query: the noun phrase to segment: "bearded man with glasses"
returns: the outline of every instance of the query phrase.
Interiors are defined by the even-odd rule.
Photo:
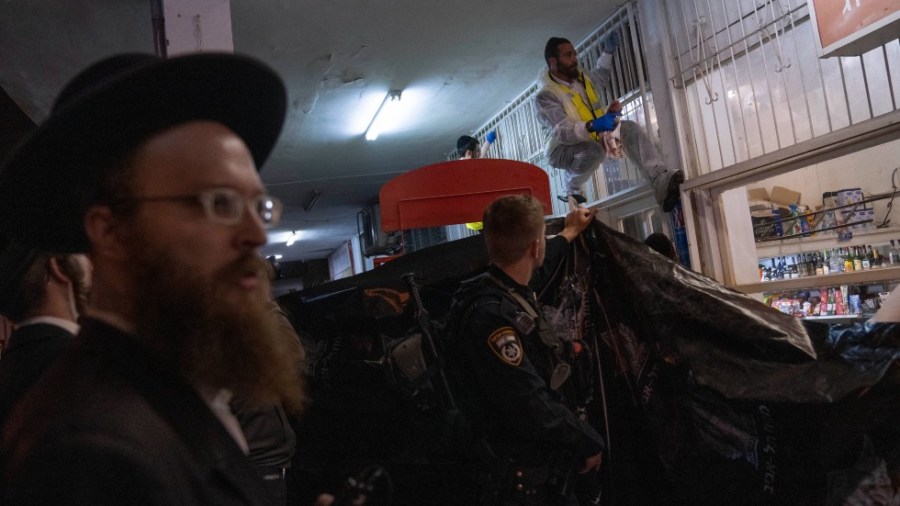
[[[279,337],[279,325],[270,312],[264,261],[259,254],[269,228],[280,219],[281,202],[266,194],[256,169],[269,155],[284,121],[286,94],[281,80],[267,67],[249,58],[222,54],[202,54],[162,60],[146,55],[122,55],[101,61],[75,77],[61,93],[50,116],[12,156],[0,175],[0,227],[21,241],[49,252],[89,252],[94,263],[92,304],[74,346],[15,409],[2,436],[2,495],[9,504],[267,504],[273,500],[246,457],[247,443],[227,403],[232,395],[263,405],[280,402],[289,411],[302,405],[297,350]]]

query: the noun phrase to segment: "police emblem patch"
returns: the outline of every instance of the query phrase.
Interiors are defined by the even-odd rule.
[[[488,343],[493,353],[505,363],[516,367],[520,365],[523,357],[523,348],[514,329],[510,327],[502,327],[491,334],[488,339]]]

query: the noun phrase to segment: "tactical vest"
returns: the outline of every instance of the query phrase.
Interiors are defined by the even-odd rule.
[[[499,293],[503,298],[502,304],[508,304],[507,308],[512,310],[501,312],[525,343],[525,352],[531,362],[541,373],[551,390],[558,391],[566,382],[572,371],[572,366],[567,359],[567,343],[561,340],[537,308],[536,301],[529,301],[523,295],[488,272],[472,278],[465,282],[458,296],[465,308],[458,327],[463,329],[479,298]],[[488,283],[500,289],[499,291],[486,288]],[[516,316],[508,316],[510,312]]]

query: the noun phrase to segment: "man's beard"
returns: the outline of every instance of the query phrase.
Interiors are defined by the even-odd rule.
[[[570,67],[564,68],[563,73],[569,80],[569,82],[573,82],[579,78],[579,73],[577,64]]]
[[[234,263],[205,279],[180,266],[174,258],[165,252],[154,252],[144,243],[133,250],[137,284],[135,325],[138,337],[152,348],[163,353],[190,383],[196,386],[228,389],[238,398],[251,405],[261,406],[280,402],[287,412],[299,412],[304,402],[300,371],[303,352],[294,335],[286,334],[281,327],[264,279],[264,260],[253,254],[247,254]],[[248,292],[237,289],[239,278],[249,272],[256,272],[260,280],[258,289]]]

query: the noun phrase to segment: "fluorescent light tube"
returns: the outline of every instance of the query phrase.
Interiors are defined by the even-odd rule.
[[[365,135],[366,139],[373,142],[384,128],[391,126],[396,120],[396,113],[400,106],[401,94],[401,90],[392,90],[387,95],[374,116],[367,129]]]

